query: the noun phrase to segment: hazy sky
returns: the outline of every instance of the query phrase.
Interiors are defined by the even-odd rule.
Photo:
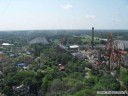
[[[128,0],[0,0],[0,30],[31,30],[36,29],[34,30],[49,29],[91,29],[94,25],[95,29],[128,29]]]

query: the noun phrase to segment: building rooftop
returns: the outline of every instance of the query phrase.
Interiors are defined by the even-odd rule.
[[[72,48],[79,48],[79,46],[77,45],[73,45],[68,47]]]
[[[14,44],[6,43],[1,44],[4,46],[9,46]]]

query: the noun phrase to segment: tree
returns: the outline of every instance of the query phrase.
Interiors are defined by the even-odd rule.
[[[57,95],[61,96],[62,94],[63,92],[64,94],[64,89],[63,91],[64,87],[63,84],[64,86],[64,82],[59,79],[54,79],[52,83],[50,85],[46,94],[46,96],[57,96]]]
[[[45,76],[42,81],[42,90],[44,93],[45,95],[48,89],[48,85],[49,86],[53,78],[52,79],[52,75],[49,74],[45,75]]]
[[[128,90],[128,75],[127,71],[123,68],[122,67],[120,74],[121,72],[120,77],[121,81],[122,81],[126,88],[124,89]]]
[[[101,76],[101,78],[100,78],[98,83],[96,84],[95,89],[101,91],[118,91],[120,88],[120,83],[113,77],[109,74],[103,74],[105,75]]]
[[[5,86],[3,92],[8,96],[12,96],[13,93],[11,92],[13,92],[11,87],[7,86]]]
[[[92,89],[86,89],[82,90],[78,92],[74,95],[72,96],[95,96],[96,92]]]

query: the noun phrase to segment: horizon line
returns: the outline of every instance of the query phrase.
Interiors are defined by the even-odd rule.
[[[74,30],[92,30],[92,28],[88,29],[19,29],[7,30],[0,30],[0,32],[3,31],[49,31],[47,30],[51,31],[64,30],[68,30],[66,31],[70,30],[68,31],[72,30],[76,31]],[[128,30],[128,29],[95,29],[95,27],[93,28],[96,30]]]

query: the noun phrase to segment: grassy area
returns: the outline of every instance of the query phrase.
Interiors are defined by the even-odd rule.
[[[91,42],[92,41],[92,37],[89,35],[86,35],[82,36],[78,36],[81,38],[82,42]],[[100,38],[96,37],[94,37],[94,42],[99,43],[100,42]]]
[[[57,39],[55,39],[54,42],[54,44],[59,44],[61,42]]]

